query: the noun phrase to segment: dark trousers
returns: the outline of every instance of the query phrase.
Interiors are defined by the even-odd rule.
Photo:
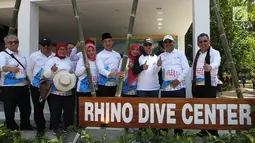
[[[159,90],[147,91],[143,91],[139,90],[138,92],[137,90],[138,96],[139,97],[145,97],[158,98],[159,94]]]
[[[116,90],[117,86],[106,86],[98,85],[98,93],[97,97],[115,97]]]
[[[133,95],[121,94],[122,97],[139,97],[137,95]]]
[[[79,97],[91,97],[91,93],[89,92],[85,93],[79,92],[76,93],[77,97],[77,101],[76,105],[78,106],[76,106],[77,110],[76,108],[77,114],[76,112],[77,124],[78,128],[79,126]]]
[[[29,91],[28,86],[11,86],[9,87],[2,87],[2,93],[4,97],[4,109],[6,121],[6,125],[8,129],[17,130],[19,129],[19,127],[17,123],[15,121],[15,112],[16,106],[18,106],[20,111],[20,128],[25,128],[30,126],[30,119],[29,119],[31,112],[30,99],[30,95]]]
[[[51,97],[51,121],[53,129],[56,130],[59,128],[60,120],[61,120],[62,110],[64,111],[63,116],[64,124],[64,128],[68,128],[71,125],[73,125],[74,116],[75,98],[73,95],[69,96],[61,96],[52,94],[50,95]]]
[[[183,88],[182,89],[174,91],[161,91],[161,98],[186,98],[186,90],[187,89]],[[179,135],[183,134],[183,130],[181,129],[174,129],[174,131],[175,135],[179,134]]]
[[[39,102],[40,92],[39,93],[39,88],[32,86],[31,87],[31,95],[34,106],[34,120],[37,126],[37,130],[44,130],[45,128],[46,121],[44,117],[44,113],[43,109],[44,111],[45,100],[44,100],[41,102]],[[51,96],[48,96],[47,101],[49,107],[49,111],[51,111],[51,101],[50,103]]]
[[[195,86],[195,90],[194,88],[192,92],[194,98],[216,98],[217,88],[218,87],[214,87],[212,86],[213,87],[199,86]],[[216,130],[207,130],[210,134],[214,135],[218,135],[218,131]],[[208,133],[207,134],[206,130],[201,130],[201,134],[203,135],[207,135]]]

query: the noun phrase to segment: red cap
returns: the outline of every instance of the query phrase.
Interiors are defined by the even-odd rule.
[[[88,38],[85,42],[85,44],[91,43],[95,45],[95,41],[91,38]]]

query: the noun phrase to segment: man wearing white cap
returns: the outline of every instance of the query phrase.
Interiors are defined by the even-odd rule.
[[[162,66],[162,78],[161,97],[164,98],[185,98],[186,96],[186,88],[185,79],[188,73],[189,69],[189,67],[187,59],[185,55],[182,51],[173,48],[175,43],[173,37],[169,35],[166,35],[163,40],[165,49],[165,52],[159,55],[158,58],[158,66]],[[175,129],[174,132],[176,134],[180,134],[180,136],[183,132],[183,129]]]

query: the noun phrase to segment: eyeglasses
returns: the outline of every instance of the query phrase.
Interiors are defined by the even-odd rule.
[[[19,41],[8,41],[7,43],[11,44],[9,45],[15,44],[19,44]]]
[[[152,46],[152,43],[144,43],[144,46]]]
[[[174,42],[173,41],[168,39],[164,41],[165,44],[170,43]]]
[[[207,40],[202,40],[204,41],[199,41],[199,43],[207,43],[209,41]]]

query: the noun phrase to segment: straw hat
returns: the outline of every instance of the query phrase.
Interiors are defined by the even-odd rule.
[[[61,91],[68,91],[72,89],[72,87],[73,89],[76,83],[76,78],[75,74],[68,72],[70,71],[65,70],[61,70],[59,71],[55,74],[53,78],[53,82],[56,88],[57,89]]]

